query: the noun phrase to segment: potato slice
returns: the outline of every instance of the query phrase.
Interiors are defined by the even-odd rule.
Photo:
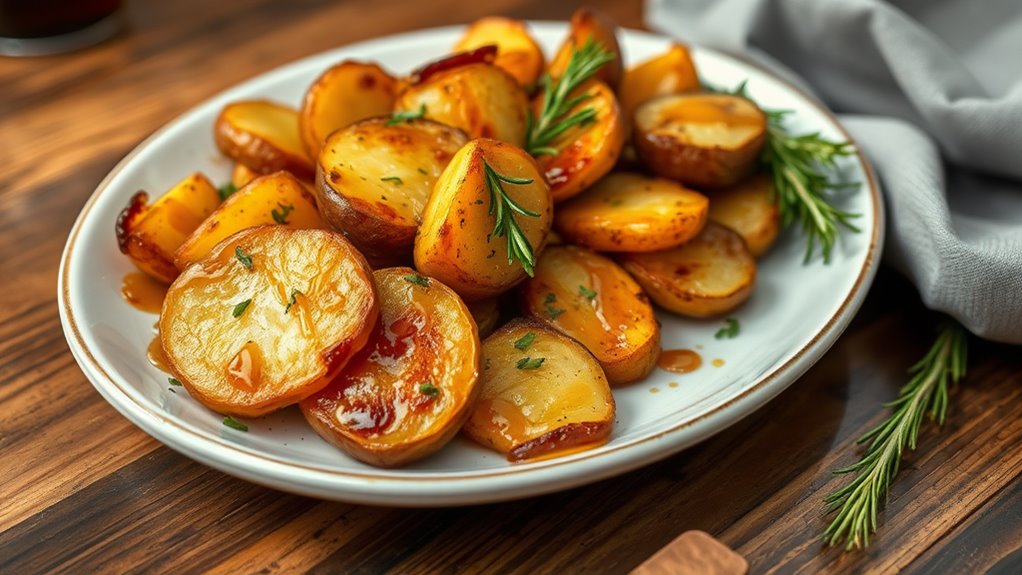
[[[626,124],[631,124],[637,107],[644,102],[659,96],[700,91],[701,85],[697,72],[687,47],[683,44],[675,43],[667,51],[660,55],[637,65],[627,70],[618,91],[620,107]]]
[[[477,20],[469,25],[464,34],[454,47],[455,51],[465,51],[488,45],[495,45],[499,49],[493,64],[507,71],[522,86],[527,88],[536,84],[544,69],[545,59],[541,48],[529,32],[523,21],[501,17],[488,17]]]
[[[174,258],[177,268],[181,270],[207,256],[217,244],[229,236],[244,229],[266,224],[281,224],[300,229],[328,229],[328,225],[320,216],[313,196],[299,180],[286,171],[257,178],[230,196],[206,219],[176,251]]]
[[[247,166],[257,173],[267,174],[282,170],[289,171],[300,178],[311,179],[313,175],[313,162],[306,152],[299,135],[297,112],[292,108],[266,100],[253,100],[232,103],[224,107],[214,124],[214,135],[217,146],[225,155]]]
[[[527,276],[520,260],[508,260],[508,235],[501,237],[494,235],[496,219],[492,202],[500,199],[500,193],[491,193],[484,167],[487,163],[497,174],[509,178],[531,181],[526,184],[501,183],[504,193],[523,209],[539,215],[531,216],[515,213],[505,208],[505,213],[516,222],[537,258],[542,251],[552,221],[552,203],[549,189],[534,159],[522,149],[507,143],[488,139],[477,139],[471,141],[458,152],[441,175],[426,206],[422,223],[415,238],[414,257],[416,268],[448,285],[467,300],[477,300],[497,295],[509,289]]]
[[[603,13],[589,7],[582,7],[573,13],[570,23],[569,35],[559,48],[549,67],[549,73],[556,78],[562,76],[567,68],[572,52],[582,46],[591,39],[616,56],[614,60],[606,64],[597,72],[596,77],[616,90],[621,80],[623,69],[621,49],[616,36],[617,27],[613,20]]]
[[[500,298],[496,297],[492,297],[468,303],[468,307],[476,323],[480,337],[484,338],[491,334],[496,328],[501,318]]]
[[[236,190],[242,188],[253,180],[261,175],[242,163],[236,163],[232,171],[231,178],[231,182],[234,186]]]
[[[209,214],[213,212],[221,202],[217,190],[206,176],[197,172],[181,181],[152,204],[147,206],[148,195],[143,191],[136,193],[118,217],[116,224],[116,235],[120,250],[129,257],[138,268],[151,277],[170,284],[180,272],[174,263],[174,253]]]
[[[461,129],[471,138],[492,138],[523,146],[525,142],[526,121],[528,102],[526,94],[515,78],[500,68],[488,63],[469,63],[429,73],[421,82],[408,86],[399,96],[395,106],[396,111],[415,112],[423,109],[425,118]]]
[[[596,112],[595,121],[571,128],[548,145],[558,153],[539,155],[538,160],[550,185],[555,202],[560,202],[576,195],[591,185],[610,171],[618,160],[624,143],[624,129],[616,98],[608,86],[598,81],[590,81],[578,89],[574,96],[586,95],[586,99],[571,109],[564,117],[569,117],[587,108],[593,108]],[[542,105],[542,94],[534,101],[534,113],[539,116]]]
[[[602,367],[611,386],[628,383],[645,377],[654,367],[660,352],[659,327],[648,299],[639,286],[623,269],[610,260],[587,249],[573,246],[557,246],[547,249],[537,266],[535,276],[526,282],[522,289],[523,312],[578,340],[593,354]]]
[[[616,172],[608,175],[587,191],[559,206],[555,214],[555,226],[570,242],[599,251],[654,251],[677,246],[694,237],[705,225],[710,201],[703,195],[684,187],[675,181],[649,177],[638,173]]]
[[[463,430],[470,438],[507,456],[511,462],[573,453],[601,445],[610,435],[615,415],[615,402],[603,370],[586,348],[574,340],[536,321],[518,319],[502,328],[483,342],[484,367],[481,379],[481,394]]]
[[[696,187],[718,188],[734,184],[754,171],[766,139],[767,120],[765,114],[750,100],[738,96],[719,94],[688,94],[664,96],[641,104],[635,113],[634,142],[639,159],[656,175],[671,178]]]
[[[659,252],[622,254],[620,261],[627,271],[632,274],[653,301],[665,309],[686,316],[701,318],[722,314],[732,310],[748,299],[753,290],[756,276],[756,265],[741,236],[724,227],[709,221],[698,237],[679,247]]]
[[[439,176],[455,154],[468,140],[461,130],[428,120],[403,121],[392,125],[388,118],[375,118],[360,122],[331,134],[319,158],[317,168],[316,192],[321,214],[333,227],[341,231],[370,259],[409,261],[416,232],[426,204]]]
[[[710,220],[727,227],[739,234],[745,241],[751,254],[757,258],[764,254],[775,242],[780,230],[780,212],[774,197],[774,186],[772,178],[763,172],[732,187],[715,191],[710,205],[709,216]]]
[[[324,142],[331,133],[363,119],[390,114],[397,94],[398,82],[377,64],[346,60],[325,71],[308,89],[298,115],[300,133],[305,150],[313,160],[318,156]]]
[[[477,383],[480,368],[481,346],[475,324],[467,308],[454,292],[439,282],[420,275],[408,268],[389,268],[373,272],[380,299],[380,321],[374,329],[369,343],[327,387],[301,403],[302,412],[317,433],[355,458],[377,466],[394,467],[424,457],[440,449],[458,432],[468,415],[480,389]]]
[[[360,253],[339,234],[320,230],[298,230],[283,226],[263,226],[242,231],[217,245],[209,257],[184,270],[168,291],[159,321],[161,344],[171,372],[199,402],[220,413],[255,418],[297,402],[324,387],[367,342],[378,315],[377,296],[368,265]]]

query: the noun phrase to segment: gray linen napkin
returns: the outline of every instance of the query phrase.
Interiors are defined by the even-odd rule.
[[[835,111],[877,170],[888,208],[886,260],[913,280],[927,306],[953,316],[974,333],[992,340],[1022,345],[1022,0],[898,0],[889,4],[876,0],[648,0],[646,20],[649,27],[685,41],[748,55],[787,77],[796,76]]]

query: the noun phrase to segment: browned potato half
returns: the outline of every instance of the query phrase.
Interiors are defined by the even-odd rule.
[[[617,172],[608,175],[582,194],[558,206],[555,216],[555,226],[569,242],[599,251],[619,252],[624,251],[656,251],[680,245],[695,236],[706,222],[710,201],[700,193],[687,189],[675,181],[650,177],[637,173]]]
[[[593,448],[605,442],[610,435],[615,415],[615,402],[603,370],[586,348],[571,338],[539,322],[519,319],[505,326],[483,342],[484,367],[481,380],[481,394],[464,428],[466,434],[475,441],[506,455],[509,460],[516,461],[558,456]]]
[[[744,302],[752,294],[756,273],[755,261],[740,236],[727,228],[710,222],[697,237],[680,247],[658,252],[621,254],[620,262],[657,304],[668,310],[682,315],[701,318],[726,313]]]
[[[630,124],[639,105],[644,102],[659,96],[699,91],[702,87],[687,46],[676,43],[664,53],[627,70],[618,92],[620,105],[625,122]]]
[[[256,178],[260,176],[260,174],[247,167],[247,166],[241,163],[236,163],[232,171],[231,178],[231,182],[237,190],[242,188]]]
[[[159,327],[162,347],[171,371],[195,399],[217,412],[246,417],[258,417],[299,401],[324,387],[367,342],[378,315],[376,292],[368,266],[361,254],[339,234],[320,230],[298,230],[283,226],[263,226],[239,232],[218,245],[208,258],[185,269],[169,289],[162,310]]]
[[[346,60],[325,71],[307,90],[298,116],[300,133],[304,147],[309,156],[314,159],[318,156],[323,143],[331,133],[363,119],[390,114],[397,94],[398,81],[376,64]]]
[[[545,59],[541,48],[529,32],[523,21],[500,17],[487,17],[475,21],[467,28],[465,33],[454,47],[454,51],[466,51],[488,45],[495,45],[499,49],[494,64],[503,69],[516,79],[522,87],[532,87],[539,79],[544,69]]]
[[[504,194],[524,210],[537,215],[533,216],[515,213],[508,207],[500,208],[519,228],[526,243],[531,246],[535,259],[541,253],[551,226],[552,203],[549,189],[536,163],[526,151],[507,143],[488,139],[477,139],[471,141],[458,152],[441,175],[428,202],[415,240],[414,257],[416,268],[448,285],[467,300],[477,300],[497,295],[509,289],[527,276],[520,259],[510,260],[508,254],[509,239],[515,234],[494,235],[496,207],[507,206],[498,190],[491,191],[486,169],[487,164],[499,176],[528,183],[500,183]],[[494,199],[501,203],[495,207],[490,205]]]
[[[547,249],[540,260],[534,277],[525,283],[522,290],[523,310],[527,315],[546,323],[579,341],[593,354],[602,367],[611,386],[628,383],[645,377],[655,366],[660,350],[660,330],[650,303],[640,287],[623,269],[610,260],[587,249],[573,246],[555,246]]]
[[[481,346],[475,324],[467,308],[454,292],[439,282],[420,275],[408,268],[389,268],[374,272],[380,303],[380,319],[367,345],[327,387],[301,403],[302,412],[315,430],[324,438],[358,459],[377,466],[394,467],[424,457],[440,449],[456,434],[469,414],[480,388],[477,382],[480,366]]]
[[[153,278],[169,283],[177,277],[179,271],[174,262],[174,252],[185,242],[188,237],[220,203],[220,198],[217,190],[205,175],[196,173],[189,176],[168,191],[151,205],[147,205],[148,195],[144,192],[136,193],[116,221],[116,235],[120,250],[129,257],[138,268]]]
[[[554,155],[546,154],[538,156],[538,160],[550,185],[555,202],[560,202],[578,194],[610,171],[618,160],[624,141],[624,129],[616,98],[607,85],[597,81],[591,81],[578,89],[576,96],[586,95],[586,99],[567,112],[567,116],[573,115],[586,108],[593,108],[596,112],[595,121],[569,129],[548,145],[558,152]],[[535,102],[534,112],[539,115],[543,96],[538,96]]]
[[[280,224],[303,229],[325,229],[329,227],[320,216],[313,196],[299,180],[285,171],[257,178],[230,196],[208,217],[201,224],[176,251],[174,262],[180,270],[206,257],[216,245],[229,236],[244,229],[266,224]]]
[[[641,104],[635,113],[634,142],[639,159],[656,175],[671,178],[696,187],[718,188],[734,184],[754,171],[766,139],[767,120],[763,112],[750,100],[738,96],[719,94],[687,94],[664,96]]]
[[[266,100],[252,100],[232,103],[224,107],[214,125],[214,135],[217,146],[225,155],[247,166],[257,173],[267,174],[282,170],[288,171],[301,178],[311,179],[313,175],[313,163],[306,152],[299,134],[297,112],[292,108]]]
[[[590,39],[615,56],[614,60],[604,65],[595,76],[616,90],[622,77],[623,65],[621,51],[616,34],[617,26],[608,16],[592,8],[584,7],[576,10],[571,18],[569,36],[562,44],[549,66],[549,73],[556,78],[562,76],[567,67],[573,51],[583,46]]]
[[[387,118],[375,118],[362,121],[333,133],[319,156],[315,189],[321,214],[326,221],[342,232],[371,259],[410,259],[414,238],[426,204],[440,175],[455,154],[468,140],[461,130],[428,120],[404,121],[394,124]]]
[[[468,303],[468,307],[477,325],[480,337],[486,337],[492,333],[499,323],[501,314],[500,305],[500,298],[493,297]]]
[[[461,129],[471,138],[492,138],[523,146],[525,142],[526,121],[528,100],[524,90],[512,76],[500,68],[488,63],[472,63],[457,66],[432,73],[419,83],[408,86],[399,96],[395,106],[396,111],[415,112],[423,109],[426,118]]]
[[[771,177],[764,173],[745,180],[734,186],[714,192],[709,212],[709,219],[727,227],[739,234],[745,241],[750,252],[755,257],[760,257],[772,246],[778,235],[780,228],[780,213],[774,198],[774,185]]]

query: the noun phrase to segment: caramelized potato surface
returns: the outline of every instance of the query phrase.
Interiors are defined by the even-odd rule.
[[[583,248],[572,246],[557,246],[548,248],[540,259],[535,276],[524,283],[521,294],[524,313],[555,328],[577,340],[591,352],[602,367],[611,386],[628,383],[645,377],[654,367],[660,352],[659,327],[648,299],[639,286],[621,267],[605,257]]]
[[[305,150],[312,159],[317,158],[324,142],[331,133],[361,120],[377,116],[390,115],[397,93],[398,81],[376,64],[346,60],[327,70],[308,88],[298,115],[300,133]]]
[[[376,290],[366,260],[341,235],[321,230],[298,230],[283,226],[264,226],[245,230],[218,244],[209,257],[185,269],[169,289],[160,316],[161,345],[172,373],[199,402],[220,413],[246,417],[257,417],[297,402],[324,387],[366,343],[378,314]]]
[[[326,388],[300,403],[303,414],[320,435],[356,458],[374,465],[392,467],[424,457],[442,448],[458,431],[467,417],[480,389],[477,383],[480,365],[481,346],[475,324],[467,308],[454,292],[439,282],[421,275],[408,268],[388,268],[374,272],[380,303],[380,320],[374,329],[369,343]]]
[[[687,316],[701,318],[722,314],[732,310],[748,299],[753,291],[756,274],[756,263],[739,234],[710,221],[696,238],[677,248],[658,252],[622,254],[620,261],[657,304],[670,311]]]
[[[627,70],[618,92],[621,109],[626,124],[631,124],[636,110],[640,104],[659,96],[700,91],[701,85],[697,72],[688,49],[685,45],[674,43],[669,50],[658,56],[637,65]]]
[[[484,367],[481,379],[481,394],[464,428],[466,434],[479,443],[506,455],[509,460],[517,461],[567,454],[599,446],[609,438],[615,415],[615,402],[601,366],[581,344],[544,324],[531,320],[516,320],[499,330],[483,342]]]
[[[603,13],[588,7],[582,7],[573,13],[570,23],[569,35],[559,48],[549,67],[549,73],[555,78],[562,76],[567,68],[572,52],[582,47],[590,39],[614,55],[614,60],[604,65],[595,76],[616,91],[623,75],[623,61],[620,47],[616,35],[617,27],[613,20]]]
[[[774,183],[770,175],[765,173],[754,176],[731,187],[715,191],[709,210],[709,219],[736,232],[744,239],[751,254],[757,258],[764,254],[773,245],[780,231],[780,216],[778,207],[773,197]]]
[[[214,136],[217,146],[224,154],[260,174],[267,174],[283,170],[288,171],[303,179],[310,179],[313,175],[313,162],[306,152],[299,133],[298,114],[294,109],[266,100],[250,100],[232,103],[224,107],[214,125]]]
[[[694,237],[705,224],[710,203],[706,197],[671,180],[649,177],[638,173],[616,172],[605,177],[588,190],[559,206],[555,213],[555,226],[570,242],[598,251],[654,251],[677,246]]]
[[[541,48],[529,32],[523,21],[501,17],[485,17],[470,24],[462,37],[454,47],[455,51],[466,51],[488,45],[497,45],[498,53],[493,63],[516,79],[520,85],[527,88],[536,84],[544,69],[545,59]]]

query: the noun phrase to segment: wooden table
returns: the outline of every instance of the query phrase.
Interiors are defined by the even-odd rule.
[[[227,86],[294,59],[357,40],[431,26],[465,22],[492,12],[523,18],[566,19],[574,6],[547,0],[349,2],[131,1],[124,12],[131,32],[101,46],[77,54],[25,60],[0,59],[0,199],[0,573],[165,571],[276,572],[296,570],[379,572],[439,571],[626,572],[686,529],[704,529],[746,556],[753,571],[895,571],[967,573],[998,565],[996,572],[1022,573],[1022,358],[1018,349],[974,341],[969,378],[954,395],[950,418],[939,435],[927,424],[918,451],[906,458],[874,544],[865,552],[847,554],[821,545],[821,498],[843,482],[829,471],[858,457],[854,439],[880,419],[879,403],[894,397],[909,365],[922,355],[933,337],[932,322],[911,287],[891,271],[882,271],[861,313],[831,351],[795,385],[754,415],[699,446],[638,471],[567,492],[498,505],[429,510],[379,508],[324,502],[265,489],[204,467],[162,446],[117,414],[90,386],[67,350],[57,315],[55,292],[58,258],[73,219],[97,183],[132,147],[164,123]],[[596,2],[625,26],[641,27],[641,6],[608,0]]]

